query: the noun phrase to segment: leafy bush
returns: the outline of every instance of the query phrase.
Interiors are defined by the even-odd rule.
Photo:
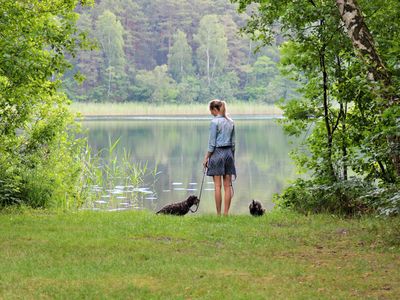
[[[314,180],[308,180],[298,179],[281,194],[275,196],[275,200],[279,207],[290,208],[303,213],[315,213],[326,212],[347,215],[358,215],[366,213],[375,213],[385,215],[398,215],[400,212],[400,197],[399,186],[394,184],[382,186],[377,186],[373,183],[356,178],[351,179],[332,183],[321,183]]]
[[[46,116],[39,120],[23,131],[16,137],[11,136],[6,139],[6,147],[0,148],[0,191],[0,207],[16,204],[22,204],[34,207],[48,207],[77,205],[79,188],[78,179],[81,168],[78,156],[83,140],[75,138],[79,130],[66,106],[61,106],[50,108],[43,112]]]
[[[372,188],[365,193],[361,197],[368,205],[376,210],[378,214],[386,216],[400,215],[400,189],[399,185],[392,184],[390,185],[384,185],[386,186]]]

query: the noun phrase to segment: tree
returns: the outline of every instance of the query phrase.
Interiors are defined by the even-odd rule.
[[[182,79],[182,80],[178,85],[178,91],[179,91],[177,99],[178,102],[181,103],[189,104],[195,102],[201,102],[200,96],[201,92],[201,81],[197,78],[194,76],[187,76]]]
[[[306,188],[310,198],[301,196],[304,200],[326,209],[341,209],[348,212],[356,208],[351,200],[358,192],[351,195],[352,188],[349,188],[348,181],[359,183],[348,176],[350,169],[365,184],[374,187],[377,182],[388,186],[397,180],[394,162],[388,154],[393,150],[385,137],[397,130],[396,121],[399,114],[394,110],[382,110],[382,93],[379,97],[379,91],[387,91],[382,84],[371,83],[364,75],[366,71],[366,64],[355,56],[353,46],[345,30],[335,2],[318,1],[290,2],[262,1],[258,9],[260,13],[252,16],[244,31],[254,34],[265,44],[273,41],[277,21],[280,25],[280,30],[288,38],[282,49],[282,64],[286,69],[286,73],[303,83],[300,91],[303,97],[292,100],[283,105],[285,116],[285,129],[291,134],[297,135],[308,134],[301,140],[305,141],[305,151],[299,150],[296,157],[299,165],[313,172],[313,176],[307,181],[298,181],[295,186],[300,195]],[[313,193],[318,190],[322,191],[328,187],[334,192],[330,208],[320,193]],[[240,3],[242,10],[252,1],[234,1]],[[295,193],[284,193],[284,197],[295,198]],[[384,7],[382,1],[379,9],[390,11],[390,7]],[[379,20],[384,24],[395,21],[389,17],[385,21]],[[374,27],[375,31],[379,37],[380,27]],[[386,38],[383,44],[391,46]],[[375,17],[371,14],[371,21]]]
[[[90,41],[87,48],[79,50],[74,57],[69,57],[69,59],[74,66],[74,68],[66,72],[63,81],[63,86],[69,98],[78,101],[83,101],[94,100],[93,93],[101,79],[100,80],[98,69],[102,62],[101,54],[98,50],[97,44],[94,42],[93,27],[91,16],[86,12],[81,13],[77,22],[77,28],[82,32],[89,34]]]
[[[241,67],[249,63],[247,58],[248,54],[248,45],[249,41],[246,37],[240,36],[239,28],[232,15],[225,14],[221,16],[221,23],[223,24],[227,39],[227,43],[229,51],[228,64],[228,69],[236,71],[240,77],[241,75]]]
[[[148,19],[144,14],[141,7],[137,1],[131,0],[102,0],[91,12],[92,18],[97,19],[104,11],[108,10],[115,14],[117,18],[121,23],[124,29],[124,51],[126,60],[125,71],[129,76],[134,75],[134,71],[137,65],[141,68],[147,68],[154,67],[155,63],[149,53],[148,45],[146,43],[150,38]]]
[[[176,82],[168,75],[167,70],[167,65],[161,65],[163,66],[158,66],[152,71],[146,71],[142,70],[137,73],[136,77],[136,81],[138,85],[145,88],[145,90],[149,96],[148,101],[151,103],[160,103],[175,102],[178,94],[178,90],[176,86]]]
[[[248,76],[248,81],[245,87],[245,90],[248,96],[250,101],[268,102],[264,100],[268,99],[268,86],[269,84],[277,74],[279,72],[277,68],[276,63],[271,60],[268,56],[260,56],[254,64],[249,71]]]
[[[106,90],[106,96],[109,101],[111,98],[113,84],[121,86],[121,82],[125,79],[125,74],[124,70],[125,64],[124,41],[123,37],[124,31],[121,23],[111,11],[105,10],[99,17],[96,23],[96,37],[100,44],[104,61],[104,66],[103,66],[106,76],[102,76],[104,81],[107,85]],[[115,87],[116,91],[119,87]],[[121,93],[120,89],[119,93]]]
[[[80,167],[76,157],[80,149],[75,130],[76,126],[67,106],[69,101],[60,90],[62,75],[70,65],[65,58],[66,53],[74,56],[78,47],[85,44],[86,37],[76,29],[77,14],[74,10],[79,4],[88,5],[93,1],[29,0],[2,0],[0,8],[1,21],[0,26],[0,141],[0,206],[17,203],[40,207],[70,203],[78,200],[79,193],[77,184]]]
[[[182,29],[185,33],[191,27],[194,21],[191,15],[194,13],[187,1],[175,0],[156,0],[152,1],[142,1],[142,8],[145,14],[149,19],[149,23],[151,24],[152,38],[148,41],[151,45],[152,53],[157,65],[162,65],[167,63],[167,57],[173,41],[173,36],[177,29]]]
[[[227,39],[225,35],[224,28],[216,15],[207,15],[201,19],[198,31],[194,38],[199,46],[196,51],[197,55],[197,63],[199,68],[200,74],[206,77],[208,88],[211,84],[211,82],[218,74],[222,73],[226,66],[228,54],[229,52],[227,46]]]
[[[169,51],[168,58],[168,69],[175,81],[181,82],[182,78],[193,74],[192,55],[192,50],[187,41],[186,35],[183,31],[178,30],[173,38],[173,44]]]
[[[386,102],[384,107],[392,109],[386,115],[393,114],[396,118],[400,113],[398,106],[400,101],[398,90],[392,88],[392,77],[376,48],[374,40],[371,33],[366,24],[359,5],[356,0],[335,0],[342,20],[355,49],[362,59],[368,66],[368,78],[373,81],[382,83],[384,87],[382,91],[377,91],[378,95],[382,97]],[[400,132],[396,132],[387,136],[388,142],[391,146],[390,154],[392,158],[398,177],[400,177]],[[400,125],[395,123],[394,122],[393,126]]]

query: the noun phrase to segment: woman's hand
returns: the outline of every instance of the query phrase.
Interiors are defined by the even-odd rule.
[[[203,166],[204,168],[208,168],[208,165],[209,159],[212,153],[211,152],[207,152],[204,158],[203,162]]]
[[[208,159],[206,156],[203,161],[203,167],[206,168],[208,167]]]

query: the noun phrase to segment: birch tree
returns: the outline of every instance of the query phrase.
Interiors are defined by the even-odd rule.
[[[378,95],[382,97],[386,102],[384,107],[389,108],[395,108],[394,112],[397,116],[397,119],[400,119],[400,112],[398,108],[400,101],[398,90],[391,89],[392,83],[392,77],[376,48],[373,37],[365,21],[360,8],[356,0],[335,0],[342,20],[345,26],[348,35],[356,51],[368,67],[368,79],[375,82],[381,82],[383,86],[383,90],[378,91]],[[398,176],[400,177],[400,129],[386,137],[391,148],[391,156]],[[398,123],[393,126],[400,126],[400,121],[397,120]]]
[[[173,44],[169,51],[168,58],[168,69],[172,76],[178,83],[181,82],[182,78],[189,75],[193,73],[192,54],[192,50],[187,41],[186,34],[179,29],[173,36]]]
[[[227,40],[223,26],[219,21],[217,15],[206,15],[201,19],[198,32],[194,37],[194,39],[199,45],[196,52],[197,56],[197,63],[199,68],[200,74],[206,77],[208,87],[210,87],[212,81],[216,75],[222,73],[227,64],[228,53]]]
[[[122,25],[111,11],[105,10],[99,17],[96,23],[96,36],[101,48],[104,60],[104,70],[106,74],[104,77],[106,84],[106,96],[109,101],[112,93],[112,84],[117,82],[115,81],[124,77],[125,56],[124,51],[124,37],[123,39],[124,30]]]

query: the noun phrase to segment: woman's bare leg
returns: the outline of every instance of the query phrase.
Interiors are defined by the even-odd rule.
[[[230,208],[232,196],[231,183],[231,175],[225,175],[223,176],[224,194],[224,215],[228,215],[228,213]]]
[[[215,193],[215,201],[217,213],[217,215],[221,215],[221,207],[222,203],[221,186],[222,188],[221,176],[213,176],[214,185]]]

